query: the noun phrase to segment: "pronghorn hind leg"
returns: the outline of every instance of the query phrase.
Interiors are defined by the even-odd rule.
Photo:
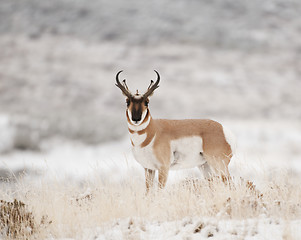
[[[230,172],[229,174],[228,166],[229,162],[228,162],[222,158],[216,158],[216,163],[218,163],[214,166],[214,170],[215,172],[217,177],[221,179],[221,181],[225,184],[229,184],[231,181]]]
[[[217,156],[211,157],[207,155],[205,159],[206,159],[208,164],[209,164],[211,171],[212,174],[218,176],[222,176],[229,177],[230,175],[228,168],[228,167],[230,160],[225,158],[224,156]]]
[[[230,178],[230,174],[228,168],[228,164],[230,163],[225,163],[227,162],[221,159],[219,161],[218,168],[216,170],[218,174],[221,178],[224,183],[228,182]]]
[[[229,172],[228,167],[230,160],[230,159],[223,157],[225,156],[217,157],[211,157],[207,155],[205,159],[206,159],[207,162],[203,165],[200,167],[199,165],[200,170],[204,165],[205,170],[206,169],[208,168],[210,170],[209,174],[210,173],[209,177],[204,176],[209,182],[210,183],[215,179],[219,179],[225,184],[229,184],[231,181],[230,173]],[[205,176],[205,173],[203,169],[202,169],[204,174]]]
[[[159,170],[158,178],[159,182],[159,188],[161,188],[161,189],[165,187],[167,181],[169,168],[163,167],[160,169]]]
[[[198,167],[202,173],[205,179],[209,179],[211,176],[211,169],[208,163],[206,162],[207,163],[198,166]]]
[[[148,194],[149,190],[153,187],[153,185],[155,174],[155,170],[153,170],[145,168],[145,173],[146,187],[146,191]]]

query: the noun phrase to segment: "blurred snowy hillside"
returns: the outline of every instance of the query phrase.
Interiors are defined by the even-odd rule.
[[[152,98],[150,107],[154,118],[212,118],[228,124],[238,137],[239,144],[245,148],[247,153],[268,154],[271,160],[281,150],[282,155],[297,158],[301,156],[300,144],[301,128],[301,40],[301,2],[297,0],[251,1],[228,0],[150,1],[58,0],[47,1],[31,0],[0,0],[0,152],[6,154],[17,149],[34,151],[43,149],[43,142],[56,138],[74,140],[87,144],[101,144],[123,138],[127,133],[124,98],[114,84],[116,71],[124,69],[122,78],[126,78],[130,89],[144,91],[155,76],[153,69],[159,70],[162,78],[161,85]]]

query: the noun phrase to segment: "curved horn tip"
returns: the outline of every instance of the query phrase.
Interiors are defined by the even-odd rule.
[[[158,77],[157,81],[160,80],[160,76],[158,72],[159,71],[154,70],[157,75],[157,79]]]
[[[122,71],[123,73],[123,70],[120,70],[116,75],[116,79],[117,83],[119,80],[119,76]]]
[[[117,76],[122,72],[123,72],[123,70],[119,70],[121,71],[118,71]]]

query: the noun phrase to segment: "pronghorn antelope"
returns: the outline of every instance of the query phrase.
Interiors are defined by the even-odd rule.
[[[149,98],[159,86],[160,78],[159,72],[155,71],[157,78],[155,83],[152,79],[147,91],[143,94],[139,94],[137,89],[137,94],[132,94],[129,90],[125,78],[122,85],[118,77],[122,71],[119,71],[116,76],[116,85],[126,97],[126,101],[127,105],[126,114],[130,136],[134,157],[145,168],[146,185],[147,191],[152,187],[156,169],[158,172],[159,187],[163,188],[167,180],[169,170],[199,167],[205,177],[209,177],[213,173],[219,175],[229,175],[228,167],[232,154],[229,135],[220,123],[212,120],[204,119],[175,120],[157,119],[152,119],[148,106],[149,102]]]

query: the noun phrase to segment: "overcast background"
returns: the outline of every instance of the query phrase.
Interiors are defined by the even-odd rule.
[[[122,78],[126,78],[131,91],[144,91],[155,76],[154,68],[161,74],[161,83],[150,102],[151,112],[154,118],[210,118],[227,123],[237,136],[238,143],[249,157],[270,158],[272,162],[275,156],[284,161],[300,162],[301,150],[301,77],[301,2],[297,0],[251,1],[229,0],[167,0],[157,1],[135,0],[125,1],[85,0],[0,0],[0,153],[3,159],[8,159],[16,151],[22,156],[27,152],[39,152],[55,138],[65,142],[77,142],[96,147],[113,141],[117,144],[127,137],[125,113],[125,100],[120,91],[114,84],[116,72],[123,69]]]

